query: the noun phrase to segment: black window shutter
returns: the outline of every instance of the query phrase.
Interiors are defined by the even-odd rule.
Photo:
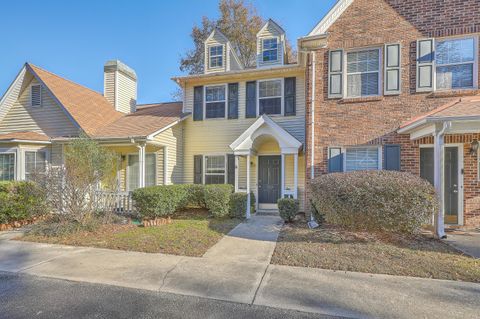
[[[203,184],[203,156],[201,155],[194,155],[194,184]]]
[[[228,84],[228,118],[231,119],[238,119],[238,103],[239,97],[238,90],[239,86],[238,83],[232,83]]]
[[[285,78],[284,83],[284,115],[287,116],[294,116],[296,113],[296,79],[295,77],[291,77],[289,78]]]
[[[384,148],[384,169],[387,170],[391,170],[400,171],[400,146],[398,145],[385,145]]]
[[[194,88],[194,97],[193,116],[193,120],[195,121],[199,121],[203,120],[203,86],[197,86],[195,87]]]
[[[227,167],[228,171],[227,176],[227,183],[233,185],[235,185],[235,158],[234,154],[227,154]]]
[[[255,118],[256,116],[256,83],[257,82],[253,81],[251,82],[247,82],[246,85],[246,118]]]
[[[329,148],[328,159],[328,172],[330,173],[339,172],[343,172],[343,154],[341,148],[337,147],[339,148]]]

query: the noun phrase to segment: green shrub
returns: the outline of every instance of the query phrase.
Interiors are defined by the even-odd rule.
[[[48,213],[48,207],[46,201],[46,195],[44,190],[36,184],[32,182],[20,181],[16,182],[0,182],[0,223],[9,223],[28,219]]]
[[[205,185],[201,184],[186,184],[183,186],[187,188],[188,197],[187,195],[187,198],[186,203],[184,203],[183,207],[191,207],[206,208],[205,199],[205,195],[204,191],[205,189]]]
[[[146,219],[171,215],[179,209],[185,206],[188,200],[188,187],[185,185],[164,185],[160,186],[153,186],[134,190],[132,196],[140,217]]]
[[[358,171],[360,172],[338,173],[328,174],[319,177],[312,182],[311,187],[312,201],[318,212],[324,215],[326,222],[345,226],[350,229],[396,232],[401,233],[414,233],[419,231],[421,227],[438,207],[438,203],[434,188],[426,181],[417,176],[406,173],[391,171]]]
[[[299,202],[297,199],[289,198],[280,198],[277,202],[278,207],[280,216],[283,220],[287,222],[291,222],[296,215],[298,214],[299,208]]]
[[[247,201],[247,193],[242,192],[239,192],[231,194],[230,203],[230,216],[233,218],[245,218],[246,213]],[[252,191],[250,200],[251,204],[251,208],[250,209],[251,213],[255,213],[255,197],[253,192]]]
[[[26,233],[30,235],[50,237],[59,237],[64,236],[75,233],[81,231],[85,231],[92,232],[98,229],[98,228],[103,222],[100,218],[94,217],[88,219],[83,222],[71,219],[64,215],[53,215],[52,217],[46,220],[43,220],[33,225]]]
[[[204,190],[205,196],[205,203],[207,208],[216,218],[221,217],[227,216],[229,212],[229,208],[230,198],[233,191],[232,185],[224,184],[213,184],[211,185],[206,185]]]

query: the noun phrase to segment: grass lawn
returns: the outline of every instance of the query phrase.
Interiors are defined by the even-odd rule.
[[[314,230],[308,229],[305,221],[285,225],[281,232],[271,263],[275,264],[306,267],[312,267],[335,270],[397,275],[476,282],[480,282],[480,261],[462,254],[450,246],[427,235],[421,235],[410,237],[397,235],[375,234],[364,232],[350,232],[334,226],[326,225]]]
[[[218,219],[208,218],[208,213],[203,210],[191,210],[175,216],[171,224],[144,228],[133,225],[121,225],[113,224],[100,226],[95,232],[80,232],[58,237],[51,237],[27,235],[23,236],[19,240],[78,246],[84,246],[154,253],[162,253],[189,256],[201,256],[227,233],[242,221],[238,219]]]

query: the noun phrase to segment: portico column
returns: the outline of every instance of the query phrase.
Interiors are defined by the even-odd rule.
[[[444,196],[444,134],[446,130],[450,125],[450,122],[445,122],[442,127],[436,129],[434,140],[434,182],[435,188],[439,201],[439,211],[435,215],[434,221],[435,227],[435,235],[439,238],[445,237],[444,224],[444,213],[445,215]]]
[[[235,188],[235,192],[238,192],[239,174],[239,160],[238,155],[234,155],[235,157],[235,182],[234,186]]]
[[[284,198],[285,190],[285,155],[283,152],[281,155],[281,198]]]
[[[139,188],[141,188],[145,187],[145,147],[146,149],[145,143],[143,143],[138,145],[139,165]]]
[[[297,199],[298,197],[298,153],[295,153],[294,156],[294,198]]]
[[[164,185],[168,185],[169,184],[168,175],[168,150],[167,146],[164,146],[163,149],[163,183]]]
[[[250,191],[250,166],[251,156],[249,153],[247,156],[247,179],[246,191],[247,189],[247,199],[246,218],[249,219],[250,219],[251,215],[250,208],[251,204]]]

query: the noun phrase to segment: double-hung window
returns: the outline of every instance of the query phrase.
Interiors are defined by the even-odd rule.
[[[15,154],[13,153],[0,153],[0,181],[9,181],[14,180],[15,176]]]
[[[262,40],[262,61],[265,62],[274,62],[278,60],[278,39],[276,38],[268,38]]]
[[[258,96],[259,115],[268,114],[272,115],[277,114],[282,114],[282,79],[277,79],[275,80],[271,80],[259,81],[258,84],[259,98]]]
[[[46,163],[47,159],[46,156],[46,152],[42,151],[25,151],[25,180],[29,180],[33,179],[36,175],[41,175],[45,174],[46,170]]]
[[[223,67],[223,47],[224,46],[221,45],[217,46],[213,46],[209,47],[209,68],[219,68]]]
[[[362,147],[346,148],[345,153],[345,171],[374,170],[381,169],[381,163],[379,147],[374,146],[372,147]]]
[[[204,156],[205,168],[205,179],[204,177],[205,184],[225,184],[226,166],[225,155],[220,155],[218,156]]]
[[[205,118],[225,118],[226,114],[226,85],[219,85],[217,86],[207,86],[205,89]]]
[[[128,190],[131,191],[139,187],[139,156],[136,154],[129,154],[128,157]],[[156,155],[152,153],[145,154],[145,186],[152,186],[156,185]]]
[[[346,87],[347,97],[351,98],[355,97],[372,96],[376,96],[380,94],[380,49],[370,49],[368,50],[364,50],[352,52],[347,52],[346,57],[347,80]]]
[[[436,88],[439,90],[468,88],[473,88],[475,84],[474,81],[476,47],[474,38],[464,38],[460,39],[436,40],[435,45],[436,77]]]

